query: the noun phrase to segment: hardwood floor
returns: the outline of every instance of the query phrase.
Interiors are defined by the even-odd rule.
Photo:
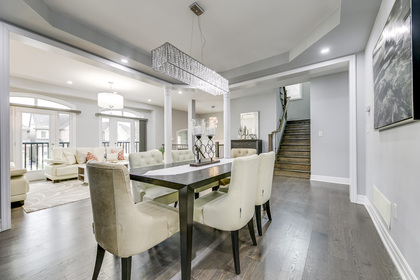
[[[198,224],[194,224],[192,279],[332,279],[401,279],[382,243],[364,206],[349,203],[348,186],[316,182],[311,182],[307,180],[275,176],[272,196],[270,203],[273,220],[269,223],[266,214],[263,218],[263,235],[257,238],[258,245],[253,247],[247,227],[240,231],[240,251],[241,275],[236,276],[233,262],[230,233],[218,231]],[[12,230],[0,233],[0,279],[91,279],[94,267],[96,244],[91,226],[92,218],[89,199],[78,202],[27,214],[20,207],[12,209]],[[179,234],[175,235],[157,246],[132,258],[132,279],[180,279]],[[98,279],[120,279],[120,261],[107,252]]]

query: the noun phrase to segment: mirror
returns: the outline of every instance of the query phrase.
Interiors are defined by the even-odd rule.
[[[258,139],[259,137],[259,112],[250,112],[246,113],[241,113],[241,126],[238,133],[241,139]]]

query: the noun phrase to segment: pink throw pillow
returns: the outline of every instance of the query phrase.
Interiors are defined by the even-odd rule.
[[[88,152],[86,157],[86,161],[93,160],[98,161],[98,158],[93,154],[89,152]]]

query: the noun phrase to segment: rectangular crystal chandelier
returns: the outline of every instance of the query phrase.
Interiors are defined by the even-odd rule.
[[[166,43],[152,51],[152,68],[156,71],[171,77],[209,93],[215,95],[219,95],[229,92],[228,84],[228,80],[224,78],[214,71],[208,68],[193,58],[167,42]]]

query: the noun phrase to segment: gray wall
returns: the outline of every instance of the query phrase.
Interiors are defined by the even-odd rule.
[[[206,120],[207,122],[210,117],[217,117],[218,119],[217,127],[216,129],[216,133],[213,139],[214,142],[218,141],[220,144],[224,144],[224,123],[223,112],[213,112],[215,113],[203,114],[197,115],[197,118],[202,118]]]
[[[391,217],[391,227],[389,233],[407,262],[417,277],[420,278],[420,240],[419,236],[420,230],[420,221],[419,217],[420,209],[420,174],[419,170],[420,164],[420,122],[415,122],[381,131],[373,131],[373,111],[370,114],[364,112],[366,137],[366,195],[373,205],[373,186],[377,187],[391,202],[397,204],[397,218]],[[394,0],[383,0],[381,7],[365,50],[365,88],[365,105],[370,105],[373,110],[373,102],[374,98],[372,70],[372,52],[394,3]]]
[[[259,139],[262,139],[262,148],[263,152],[268,152],[268,134],[277,129],[278,117],[276,114],[278,110],[276,104],[277,106],[276,98],[278,98],[278,89],[272,89],[253,96],[248,96],[231,100],[231,139],[237,139],[237,132],[240,126],[240,114],[242,113],[259,111]]]
[[[188,129],[188,112],[185,112],[173,109],[172,112],[172,143],[177,144],[177,131],[184,129]]]
[[[312,79],[310,84],[311,124],[311,176],[324,176],[342,178],[349,178],[349,89],[348,72],[335,74]],[[323,136],[319,136],[319,132],[322,132]]]
[[[310,84],[311,83],[307,82],[302,84],[302,99],[295,100],[291,100],[288,108],[288,112],[287,114],[288,120],[295,120],[310,119]]]

